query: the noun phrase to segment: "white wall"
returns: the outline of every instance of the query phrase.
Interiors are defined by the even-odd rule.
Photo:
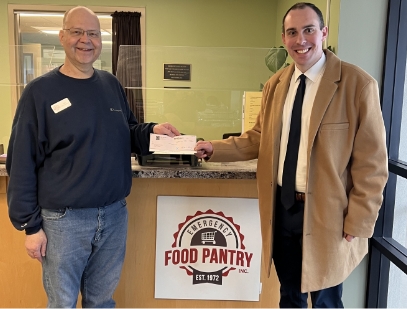
[[[378,81],[380,90],[381,87],[385,38],[386,30],[387,8],[388,0],[341,0],[338,42],[338,48],[337,55],[343,60],[357,65],[364,69]],[[362,262],[348,278],[344,283],[343,301],[345,308],[361,308],[365,306],[365,297],[367,281],[367,257]]]

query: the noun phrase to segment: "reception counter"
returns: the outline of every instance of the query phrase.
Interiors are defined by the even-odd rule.
[[[157,200],[158,196],[226,197],[243,198],[257,198],[256,173],[256,160],[252,161],[231,163],[211,163],[203,162],[199,167],[182,166],[158,167],[147,167],[139,166],[136,161],[132,161],[133,179],[132,190],[127,198],[129,217],[129,225],[126,257],[119,285],[114,296],[118,307],[150,308],[155,307],[204,307],[208,308],[255,307],[278,307],[279,291],[279,284],[274,270],[268,279],[263,267],[261,273],[262,290],[259,301],[192,300],[168,299],[158,299],[154,298],[155,284],[155,255]],[[0,293],[6,293],[0,296],[0,307],[46,307],[46,299],[42,287],[40,266],[38,262],[33,261],[26,255],[24,247],[24,235],[15,230],[8,221],[5,193],[7,175],[4,165],[0,165],[0,201],[1,205],[0,222],[1,234],[6,235],[6,239],[13,239],[13,243],[7,242],[0,245],[0,249],[8,253],[0,258],[1,273],[7,274],[0,281]],[[29,279],[22,281],[21,277],[29,274]],[[6,246],[11,246],[12,250],[6,250]]]
[[[200,162],[197,167],[192,167],[188,165],[172,165],[150,166],[140,166],[133,157],[131,163],[132,164],[133,178],[175,178],[198,179],[255,179],[256,177],[257,160],[241,162],[214,163],[210,162]],[[0,164],[0,176],[8,176],[6,169],[5,164]]]

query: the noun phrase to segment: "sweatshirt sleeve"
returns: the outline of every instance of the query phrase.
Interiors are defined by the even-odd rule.
[[[26,234],[34,234],[40,230],[42,223],[40,208],[37,201],[37,175],[38,167],[43,161],[43,151],[39,148],[38,133],[38,124],[34,99],[30,86],[27,86],[20,99],[13,123],[8,149],[6,167],[9,177],[9,182],[7,195],[9,210],[9,217],[14,227],[18,230],[25,230]]]
[[[131,137],[131,149],[132,153],[135,153],[139,155],[146,155],[150,154],[149,148],[150,134],[153,133],[153,127],[157,124],[153,123],[138,123],[135,117],[130,110],[129,126]]]
[[[122,95],[124,108],[129,126],[130,133],[131,139],[131,152],[140,155],[147,155],[151,153],[149,150],[150,134],[153,133],[153,127],[157,124],[152,122],[148,123],[139,123],[130,109],[125,93],[122,87],[121,88]]]

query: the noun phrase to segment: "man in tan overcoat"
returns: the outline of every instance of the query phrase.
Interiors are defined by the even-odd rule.
[[[324,23],[321,11],[311,3],[298,3],[289,9],[283,19],[283,42],[294,63],[274,74],[264,86],[261,109],[254,127],[241,135],[223,140],[198,142],[195,148],[198,157],[217,162],[249,160],[258,158],[257,179],[263,243],[263,259],[269,272],[273,259],[281,286],[280,307],[307,307],[307,292],[311,292],[312,307],[342,307],[342,283],[368,252],[368,238],[372,236],[375,224],[382,201],[382,193],[388,177],[385,131],[380,106],[377,82],[363,70],[354,65],[342,61],[331,52],[322,48],[328,30]],[[305,74],[305,90],[300,117],[300,138],[293,196],[294,203],[287,209],[281,198],[284,165],[290,137],[291,114],[299,82],[296,78]]]

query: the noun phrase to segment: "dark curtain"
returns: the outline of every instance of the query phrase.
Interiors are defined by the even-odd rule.
[[[144,122],[144,114],[142,88],[141,46],[141,40],[140,21],[141,13],[137,12],[119,12],[115,11],[112,15],[112,68],[113,74],[115,74],[125,90],[126,95],[131,109],[139,122]]]

